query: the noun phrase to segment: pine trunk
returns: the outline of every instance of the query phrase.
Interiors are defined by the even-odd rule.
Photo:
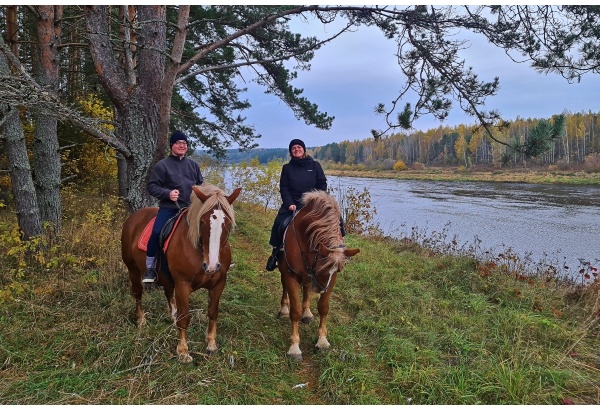
[[[109,8],[105,6],[87,6],[86,11],[86,21],[90,37],[90,49],[93,60],[103,85],[115,107],[117,127],[121,142],[130,150],[119,165],[119,173],[120,191],[125,194],[124,198],[127,208],[131,212],[145,206],[155,205],[155,200],[147,193],[147,181],[150,169],[156,161],[164,157],[167,145],[170,104],[175,77],[171,74],[165,79],[167,50],[166,43],[166,7],[156,6],[137,6],[137,19],[139,26],[138,43],[134,50],[137,72],[132,72],[133,67],[127,64],[123,67],[115,56],[110,39]],[[127,30],[121,30],[122,35],[126,34]]]
[[[15,200],[16,212],[18,225],[25,240],[42,234],[42,228],[37,200],[28,157],[26,144],[22,127],[17,108],[4,105],[0,111],[0,120],[2,124],[0,131],[4,140],[4,145],[7,157],[13,195]],[[0,76],[10,76],[10,71],[4,54],[0,53]]]
[[[42,112],[36,112],[35,117],[36,128],[35,133],[35,141],[33,147],[33,155],[35,174],[34,178],[42,222],[49,222],[54,233],[61,231],[61,204],[60,200],[61,168],[59,146],[57,135],[57,116]],[[60,28],[57,24],[62,14],[60,6],[38,6],[39,15],[37,31],[38,39],[36,74],[36,81],[51,95],[57,95],[59,71],[59,65],[58,46],[60,42]]]

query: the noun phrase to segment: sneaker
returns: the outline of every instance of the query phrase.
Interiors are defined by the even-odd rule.
[[[157,274],[155,270],[156,269],[150,268],[148,269],[147,269],[144,275],[142,282],[145,283],[152,283],[156,282],[157,278]]]
[[[266,270],[268,271],[272,271],[275,269],[277,261],[277,259],[275,255],[270,255],[267,262],[266,266]]]

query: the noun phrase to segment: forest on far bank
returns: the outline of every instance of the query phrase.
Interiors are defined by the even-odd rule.
[[[546,153],[535,158],[528,158],[523,154],[511,152],[507,146],[498,143],[489,138],[481,128],[461,124],[453,127],[443,125],[424,131],[400,132],[376,139],[370,136],[362,140],[344,140],[315,147],[307,147],[308,153],[321,162],[334,164],[354,166],[363,166],[369,169],[403,170],[407,167],[415,169],[425,166],[442,167],[446,166],[470,168],[474,166],[533,167],[546,167],[550,169],[576,169],[600,170],[600,114],[589,111],[578,113],[565,113],[565,129],[561,136],[555,138]],[[494,135],[498,140],[523,144],[527,140],[541,120],[537,118],[523,118],[517,117]],[[256,158],[264,164],[277,159],[286,160],[290,157],[287,148],[257,148],[241,152],[237,150],[228,150],[226,159],[227,163],[238,163]]]

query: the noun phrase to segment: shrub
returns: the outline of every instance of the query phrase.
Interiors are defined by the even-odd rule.
[[[401,160],[397,160],[393,167],[393,170],[398,171],[403,171],[407,169],[409,169],[408,168],[404,161]]]
[[[596,171],[600,170],[600,153],[595,152],[588,155],[584,158],[584,170],[589,171]]]

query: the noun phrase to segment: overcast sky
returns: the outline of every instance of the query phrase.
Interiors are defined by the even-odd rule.
[[[374,108],[379,102],[388,104],[396,97],[403,84],[401,73],[394,55],[397,51],[395,41],[385,39],[378,29],[362,27],[355,32],[345,34],[317,51],[310,71],[300,71],[293,85],[304,90],[304,96],[329,115],[335,117],[332,128],[326,131],[305,125],[304,121],[296,119],[289,108],[272,95],[267,95],[253,83],[247,83],[251,108],[242,113],[262,137],[256,141],[261,148],[284,148],[292,138],[303,139],[307,146],[320,146],[345,140],[361,140],[371,137],[370,129],[385,129],[384,118],[374,114]],[[467,67],[471,65],[481,80],[492,81],[495,76],[500,77],[500,89],[497,95],[487,100],[485,110],[498,109],[505,119],[512,120],[519,116],[523,118],[547,118],[563,112],[599,111],[600,75],[585,75],[579,84],[568,84],[565,79],[557,75],[537,74],[527,63],[515,64],[501,50],[481,41],[471,42],[471,46],[464,54]],[[332,33],[332,29],[315,22],[293,24],[302,33],[323,37]],[[445,121],[444,125],[474,124],[476,120],[455,109]],[[439,126],[441,122],[427,115],[414,124],[415,129],[425,130]]]

